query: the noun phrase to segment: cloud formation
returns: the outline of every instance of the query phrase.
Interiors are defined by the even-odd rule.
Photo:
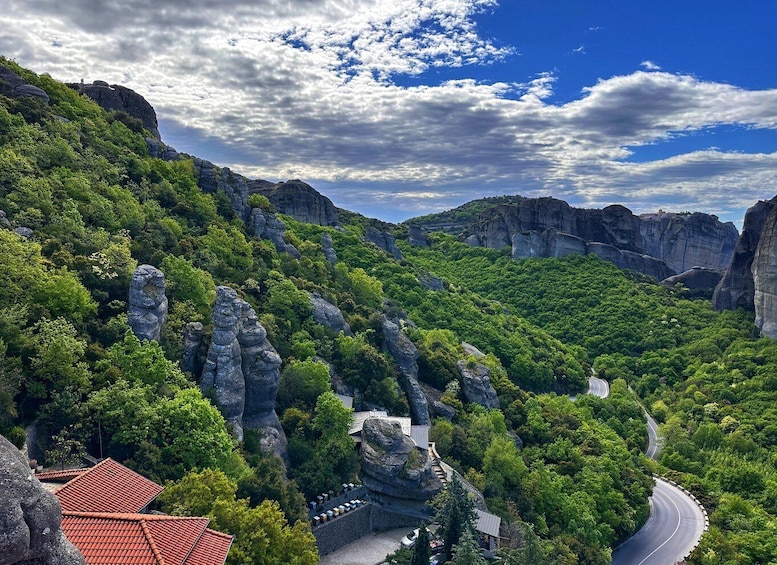
[[[0,52],[35,70],[68,81],[100,79],[129,86],[146,97],[158,111],[165,140],[180,149],[229,166],[250,176],[270,179],[303,178],[325,192],[339,205],[395,221],[491,194],[555,195],[577,205],[604,206],[617,201],[639,212],[663,208],[713,211],[725,218],[764,197],[764,187],[776,186],[777,154],[728,153],[711,148],[648,162],[633,162],[638,149],[723,125],[754,129],[777,129],[777,90],[754,91],[662,71],[654,62],[642,61],[643,71],[602,79],[582,90],[576,100],[553,104],[554,73],[544,73],[525,82],[483,82],[468,78],[432,82],[430,69],[455,69],[465,78],[468,67],[489,65],[517,55],[510,46],[480,35],[474,15],[497,8],[494,0],[228,0],[182,0],[162,3],[149,0],[10,0],[11,7],[0,16]]]

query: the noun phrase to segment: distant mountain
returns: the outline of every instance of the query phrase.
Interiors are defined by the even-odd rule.
[[[471,201],[447,211],[415,217],[404,222],[404,224],[421,226],[427,232],[441,231],[455,235],[461,235],[475,218],[482,212],[501,205],[515,204],[524,201],[524,197],[517,195],[503,195],[501,196],[487,197]]]

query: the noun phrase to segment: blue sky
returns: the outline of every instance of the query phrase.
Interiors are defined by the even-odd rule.
[[[491,194],[553,195],[583,208],[620,203],[639,213],[657,210],[710,212],[740,225],[746,207],[777,194],[777,42],[771,39],[777,26],[777,1],[722,1],[475,0],[172,0],[68,0],[0,0],[0,53],[64,81],[101,80],[128,86],[146,97],[156,109],[164,142],[252,177],[276,181],[301,177],[343,207],[392,222],[450,207]]]

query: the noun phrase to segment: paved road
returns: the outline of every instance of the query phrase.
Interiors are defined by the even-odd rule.
[[[658,435],[658,426],[655,420],[645,411],[645,416],[646,416],[649,440],[646,454],[650,459],[657,460],[660,455],[661,447],[661,442]]]
[[[656,479],[656,485],[650,502],[651,506],[650,517],[643,527],[616,550],[613,555],[612,565],[667,565],[679,562],[694,548],[703,533],[705,520],[704,515],[695,502],[679,488],[661,479]]]
[[[610,392],[609,385],[607,381],[603,379],[597,377],[591,376],[588,380],[589,387],[587,393],[604,399],[608,397]]]

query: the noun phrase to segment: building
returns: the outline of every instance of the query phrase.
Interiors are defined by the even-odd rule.
[[[207,528],[210,519],[202,517],[181,517],[147,513],[148,505],[164,490],[161,486],[109,458],[90,468],[40,473],[36,475],[43,485],[58,497],[62,510],[62,529],[70,541],[79,549],[88,565],[224,565],[233,537]]]

